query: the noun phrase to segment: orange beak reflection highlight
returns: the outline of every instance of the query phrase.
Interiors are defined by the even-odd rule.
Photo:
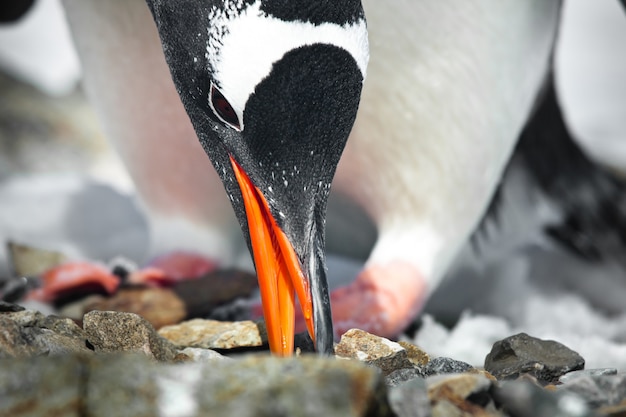
[[[308,281],[304,274],[299,260],[288,238],[276,223],[265,197],[252,182],[245,172],[231,156],[230,160],[243,197],[256,270],[261,294],[261,298],[271,353],[280,356],[290,356],[293,352],[294,329],[295,323],[295,293],[298,297],[309,334],[315,343],[311,295]]]

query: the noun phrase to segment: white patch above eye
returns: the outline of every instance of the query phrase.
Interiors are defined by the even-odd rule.
[[[286,53],[301,46],[317,44],[327,44],[339,47],[349,52],[354,58],[364,78],[369,57],[366,22],[363,18],[352,24],[340,25],[331,23],[315,24],[298,21],[284,21],[268,15],[260,10],[262,1],[258,0],[244,10],[240,0],[224,10],[215,8],[209,14],[209,39],[206,55],[216,83],[239,117],[243,122],[243,113],[248,99],[260,82],[270,74],[273,64],[282,58]]]

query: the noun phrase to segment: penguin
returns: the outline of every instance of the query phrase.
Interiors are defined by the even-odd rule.
[[[530,0],[525,2],[484,0],[474,2],[400,1],[384,4],[375,0],[331,2],[261,0],[189,1],[131,0],[121,3],[92,0],[64,0],[68,17],[85,71],[85,85],[108,134],[126,164],[153,222],[154,253],[177,247],[202,251],[211,258],[233,261],[239,248],[232,234],[239,224],[255,263],[262,288],[263,310],[271,330],[270,343],[273,353],[288,354],[292,350],[294,291],[300,301],[304,323],[320,352],[331,353],[333,337],[355,326],[386,337],[396,336],[414,319],[486,212],[517,142],[549,81],[553,49],[559,22],[561,1]],[[332,181],[332,191],[362,208],[378,229],[376,241],[355,281],[328,294],[325,274],[324,241],[325,208]],[[183,230],[186,237],[175,242],[166,238],[173,229]]]

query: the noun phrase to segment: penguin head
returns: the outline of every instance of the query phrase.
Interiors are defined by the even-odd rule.
[[[310,332],[321,350],[332,348],[332,328],[325,275],[324,246],[324,221],[327,201],[333,176],[356,116],[368,60],[367,28],[360,0],[315,0],[181,1],[147,0],[156,22],[173,80],[201,143],[223,182],[254,258],[259,275],[259,244],[251,233],[259,221],[269,224],[270,241],[277,238],[272,233],[282,234],[290,247],[272,253],[280,257],[290,250],[299,269],[304,288],[295,288],[301,298],[308,292],[315,318],[308,322]],[[249,204],[256,204],[266,220],[252,219]]]

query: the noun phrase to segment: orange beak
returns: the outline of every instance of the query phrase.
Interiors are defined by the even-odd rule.
[[[252,182],[245,172],[231,156],[230,160],[243,197],[255,265],[261,294],[261,298],[271,353],[280,356],[288,356],[293,353],[294,343],[295,309],[295,294],[297,294],[309,334],[315,343],[313,319],[313,306],[309,282],[302,270],[300,261],[285,233],[280,229],[270,211],[269,205],[261,192]]]

